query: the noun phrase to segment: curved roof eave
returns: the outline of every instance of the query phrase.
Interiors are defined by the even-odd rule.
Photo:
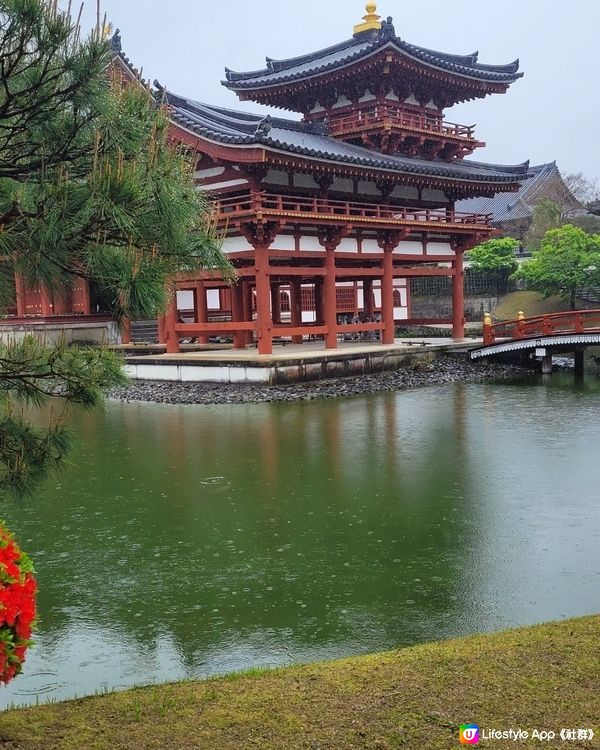
[[[225,87],[235,90],[267,88],[284,84],[294,80],[309,80],[329,71],[342,69],[362,59],[366,59],[386,49],[393,49],[420,64],[478,82],[505,84],[509,85],[522,77],[523,73],[518,72],[519,59],[509,64],[496,66],[478,63],[478,52],[467,56],[450,55],[410,44],[395,37],[391,39],[371,41],[352,40],[326,49],[311,55],[306,55],[285,61],[269,61],[269,66],[261,71],[243,72],[236,72],[226,69],[226,80],[222,82]]]

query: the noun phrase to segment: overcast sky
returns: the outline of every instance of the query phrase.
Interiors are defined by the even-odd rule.
[[[428,0],[414,3],[403,0],[378,0],[378,14],[393,16],[397,35],[409,42],[451,53],[466,54],[479,49],[481,63],[504,64],[520,58],[525,77],[512,86],[507,93],[446,110],[446,119],[464,124],[477,123],[477,136],[489,144],[472,158],[512,165],[530,159],[532,164],[556,160],[563,173],[580,172],[591,178],[600,178],[599,124],[600,120],[600,37],[600,0]],[[284,58],[314,51],[351,37],[353,27],[364,13],[364,0],[167,0],[100,0],[113,26],[121,30],[124,51],[148,79],[157,79],[170,90],[196,100],[250,111],[263,111],[250,103],[238,103],[236,96],[220,85],[225,66],[235,70],[254,70],[265,66],[265,57]],[[94,0],[86,0],[86,24],[91,24],[95,14]]]

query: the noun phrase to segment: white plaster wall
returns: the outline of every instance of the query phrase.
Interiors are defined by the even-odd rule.
[[[454,258],[455,254],[450,245],[450,243],[428,242],[427,249],[427,255],[433,255],[450,256]]]
[[[208,192],[216,190],[222,188],[226,188],[240,186],[248,184],[247,180],[241,179],[232,180],[205,185],[198,185],[197,189],[203,192]]]
[[[28,324],[14,325],[0,324],[0,340],[3,344],[16,343],[21,341],[28,336],[33,336],[48,346],[55,346],[64,341],[68,344],[75,342],[82,342],[96,345],[105,344],[117,344],[121,342],[120,333],[115,323],[111,321],[82,323],[62,323],[58,324],[46,323],[37,323],[32,322]]]
[[[395,254],[423,255],[423,247],[421,242],[413,241],[401,241],[398,246],[394,251],[394,255]]]
[[[359,100],[359,102],[364,102],[371,101],[376,99],[375,95],[368,89],[367,89],[364,94]]]
[[[180,310],[189,310],[194,308],[194,296],[192,291],[187,290],[185,291],[177,291],[177,308]]]
[[[207,291],[207,306],[209,310],[220,310],[220,298],[218,290],[211,289]]]
[[[336,178],[331,186],[330,190],[336,192],[340,192],[353,193],[354,185],[352,179]]]
[[[303,236],[300,240],[300,247],[301,251],[323,251],[324,249],[322,245],[319,242],[318,238],[314,237],[307,237]]]
[[[447,198],[445,192],[441,190],[425,189],[422,192],[423,200],[441,202],[446,202]]]
[[[315,189],[319,187],[318,183],[314,179],[313,175],[303,174],[294,174],[293,179],[295,187],[310,188]]]
[[[225,172],[225,167],[216,167],[211,169],[201,170],[197,170],[194,174],[195,179],[206,179],[214,177],[221,175]]]
[[[252,250],[252,246],[248,243],[246,239],[242,237],[228,237],[223,239],[222,248],[223,252],[226,253],[239,252]]]
[[[376,253],[379,254],[383,252],[379,246],[377,240],[373,239],[363,239],[362,244],[362,253],[367,254],[372,254]]]
[[[343,95],[341,95],[333,106],[334,109],[348,106],[352,105],[349,99]]]
[[[407,186],[396,186],[392,192],[391,196],[400,199],[411,199],[418,200],[418,188]]]
[[[276,236],[273,243],[272,248],[277,250],[294,251],[295,249],[295,240],[294,236],[290,235],[285,235],[281,234]]]
[[[274,170],[270,169],[267,174],[263,181],[268,183],[287,186],[289,183],[288,173],[278,170]]]
[[[354,238],[348,237],[342,239],[336,251],[348,253],[358,253],[358,241]]]
[[[361,195],[381,196],[381,194],[374,183],[360,180],[358,184],[358,191],[359,201]]]

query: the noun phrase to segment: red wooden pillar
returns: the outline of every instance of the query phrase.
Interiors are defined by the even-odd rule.
[[[281,324],[281,302],[280,285],[277,283],[271,283],[271,299],[272,319],[274,324]]]
[[[125,345],[130,345],[132,342],[131,324],[131,320],[128,316],[124,316],[121,322],[121,343]],[[124,310],[126,303],[125,294],[121,292],[120,297],[120,305]]]
[[[373,279],[365,279],[363,282],[363,297],[364,299],[363,304],[364,308],[364,312],[367,317],[373,317],[374,313]]]
[[[24,282],[21,274],[15,273],[15,291],[17,314],[18,317],[24,317],[26,314],[26,294]]]
[[[235,322],[244,322],[244,316],[243,291],[241,281],[230,288],[231,295],[232,321]],[[234,331],[234,349],[244,349],[246,344],[246,331]]]
[[[318,278],[315,282],[314,288],[315,304],[315,321],[317,325],[324,325],[324,284],[322,278]]]
[[[81,279],[80,285],[81,287],[81,295],[83,310],[83,315],[91,315],[91,298],[90,293],[89,282],[85,279]]]
[[[72,312],[72,304],[69,299],[70,295],[69,289],[63,288],[60,292],[56,291],[53,295],[53,307],[55,315],[64,315]]]
[[[393,297],[394,285],[393,246],[385,244],[384,249],[383,271],[382,284],[382,319],[384,325],[382,339],[382,343],[387,345],[395,343],[394,301]]]
[[[258,345],[258,350],[259,354],[272,354],[272,341],[273,337],[272,333],[273,323],[271,315],[270,292],[269,256],[267,244],[258,244],[255,248],[255,267],[256,289],[257,321]]]
[[[253,320],[253,298],[252,287],[249,281],[244,280],[240,282],[242,287],[243,316],[243,320],[249,322]],[[252,331],[245,332],[245,340],[247,344],[252,344],[254,335]]]
[[[52,306],[51,297],[49,291],[45,285],[41,284],[40,285],[41,311],[42,317],[48,317],[52,315]]]
[[[292,328],[302,326],[302,313],[301,280],[295,279],[290,282],[290,299],[291,321]],[[294,335],[292,338],[292,343],[297,344],[303,344],[303,335]]]
[[[208,323],[208,308],[205,282],[201,281],[195,285],[194,292],[195,321],[200,324]],[[209,338],[208,334],[200,334],[196,337],[198,344],[209,344]]]
[[[326,244],[326,275],[324,279],[324,312],[325,324],[328,328],[325,338],[325,343],[326,349],[333,349],[337,348],[337,311],[335,245],[333,244]]]
[[[130,345],[132,343],[131,320],[129,317],[124,317],[122,323],[121,336],[121,340],[122,344],[126,345]]]
[[[169,296],[166,316],[165,332],[166,336],[167,353],[179,353],[180,349],[179,336],[175,329],[178,322],[177,297],[176,288],[174,287],[168,291]]]
[[[452,285],[453,327],[453,339],[464,339],[465,335],[464,300],[464,273],[463,250],[457,248],[453,268],[454,272]]]
[[[158,318],[158,344],[166,344],[166,316],[161,314]]]

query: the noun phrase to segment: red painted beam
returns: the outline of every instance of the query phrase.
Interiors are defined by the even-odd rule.
[[[181,336],[186,336],[205,333],[211,334],[228,333],[239,331],[252,331],[256,330],[256,321],[248,321],[244,322],[220,322],[199,324],[195,323],[184,324],[180,323],[175,326],[175,331]]]
[[[305,336],[314,335],[326,335],[329,331],[329,326],[305,325],[303,326],[277,326],[273,328],[273,335],[281,337],[282,336],[292,336],[307,335]]]

